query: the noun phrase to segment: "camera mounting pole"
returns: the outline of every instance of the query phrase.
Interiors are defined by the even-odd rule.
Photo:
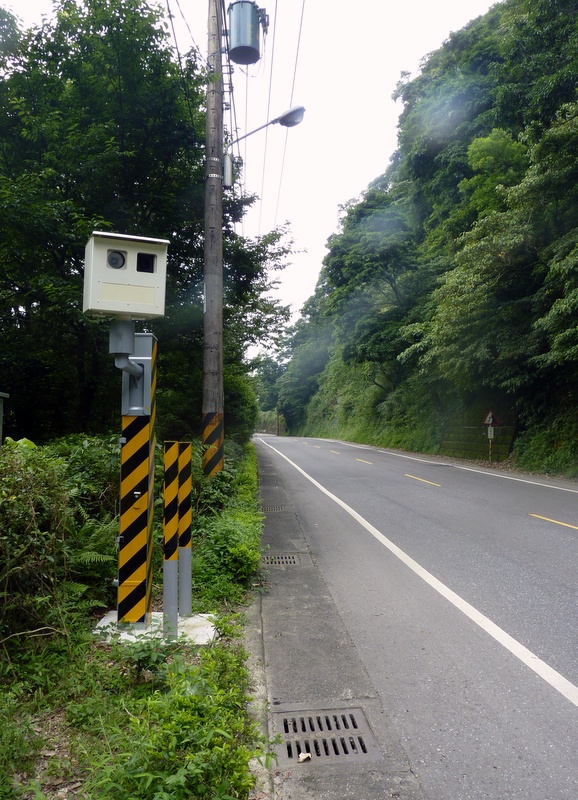
[[[152,404],[152,373],[151,366],[153,350],[153,335],[146,333],[135,333],[135,324],[133,320],[127,319],[115,319],[111,321],[109,340],[109,352],[115,356],[115,365],[123,371],[122,382],[122,406],[121,411],[123,415],[149,415]]]
[[[155,437],[154,433],[157,341],[151,333],[135,333],[135,320],[146,320],[164,315],[168,240],[94,230],[85,250],[83,311],[92,315],[110,317],[109,350],[122,374],[122,418],[120,480],[120,520],[118,542],[117,623],[147,628],[152,616],[151,588],[152,584],[153,502]]]
[[[128,373],[136,377],[142,376],[144,370],[141,364],[134,362],[129,358],[134,354],[135,344],[135,324],[133,320],[127,319],[113,319],[111,322],[109,338],[109,353],[115,355],[115,366],[123,371]]]

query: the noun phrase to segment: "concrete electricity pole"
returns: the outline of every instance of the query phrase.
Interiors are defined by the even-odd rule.
[[[222,255],[222,167],[223,145],[223,89],[221,49],[222,37],[221,3],[217,0],[209,0],[208,29],[208,61],[210,72],[207,90],[205,193],[204,291],[205,301],[202,418],[202,441],[205,447],[203,458],[203,468],[205,475],[212,476],[223,469],[224,411],[223,386],[223,278]]]

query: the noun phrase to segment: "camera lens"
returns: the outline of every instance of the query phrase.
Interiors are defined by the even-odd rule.
[[[107,260],[108,266],[114,269],[120,269],[125,266],[126,260],[124,252],[110,250],[108,253]]]

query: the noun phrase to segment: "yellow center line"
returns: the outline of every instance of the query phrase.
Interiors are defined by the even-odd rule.
[[[577,526],[550,518],[536,514],[530,513],[529,515],[535,518],[550,522],[556,524],[576,530],[578,530],[578,526]]]
[[[362,459],[356,458],[357,461],[362,463],[371,465],[374,463],[372,462],[366,461]]]
[[[435,483],[428,480],[411,475],[406,473],[404,476],[424,483],[438,487],[441,487],[441,484]]]
[[[330,452],[336,454],[340,454],[340,451],[330,450]]]

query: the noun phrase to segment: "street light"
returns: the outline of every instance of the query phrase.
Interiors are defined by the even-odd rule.
[[[233,184],[233,173],[232,156],[230,151],[234,145],[261,130],[273,124],[278,124],[288,128],[293,127],[301,123],[306,109],[302,106],[294,106],[276,118],[232,141],[226,146],[223,158],[223,188],[231,188]]]

